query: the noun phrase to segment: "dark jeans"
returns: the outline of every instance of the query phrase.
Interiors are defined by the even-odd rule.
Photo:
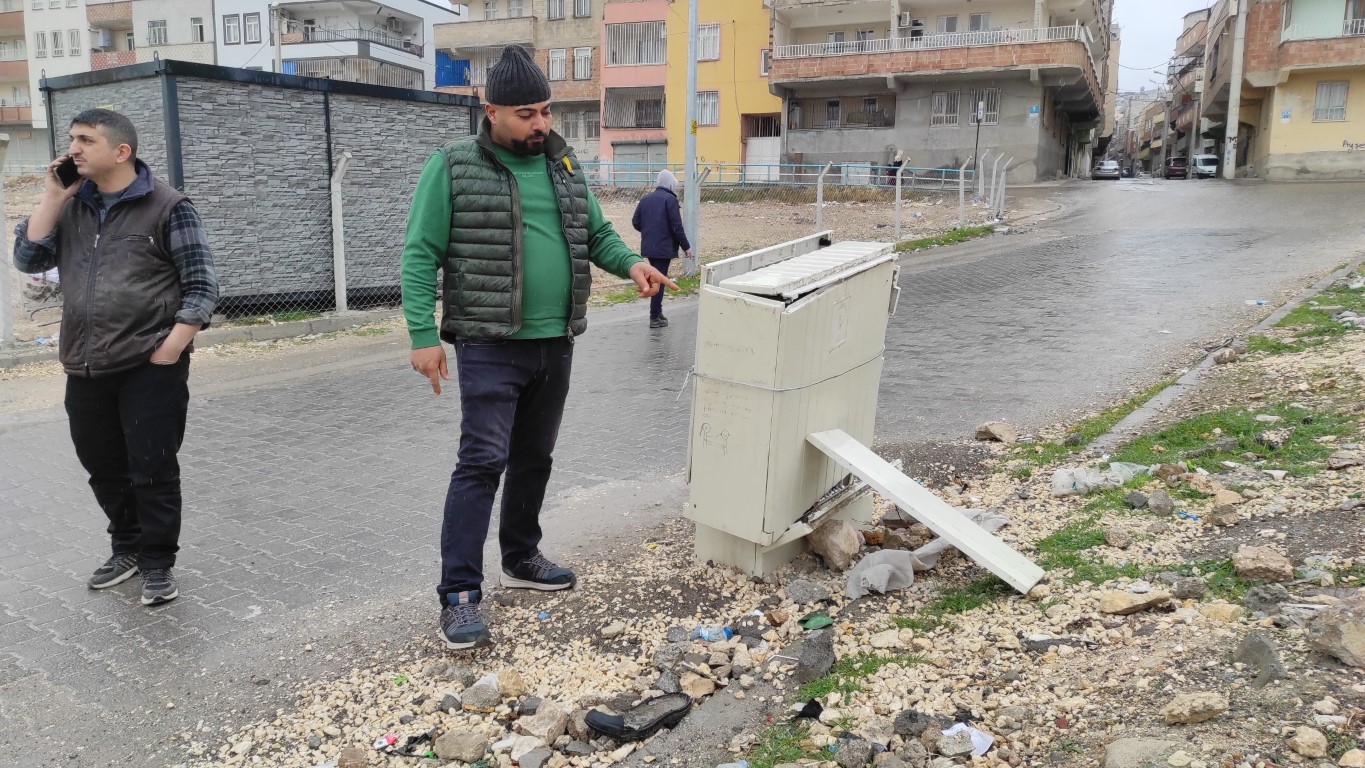
[[[650,300],[650,318],[657,318],[663,316],[662,305],[665,291],[661,288]],[[651,265],[665,275],[669,275],[668,274],[672,259],[667,258],[651,258],[647,259]]]
[[[552,457],[569,388],[573,345],[567,337],[490,342],[460,341],[455,346],[462,418],[457,467],[452,474],[445,504],[441,541],[442,573],[438,593],[444,606],[447,594],[480,589],[483,579],[483,552],[488,533],[494,499],[502,474],[506,474],[500,513],[499,538],[504,568],[536,554],[542,537],[539,516],[551,470]]]
[[[108,518],[113,554],[137,553],[140,569],[169,568],[175,564],[182,514],[180,471],[177,455],[183,441],[189,395],[187,384],[190,359],[188,351],[173,365],[144,364],[131,370],[99,378],[68,377],[64,402],[77,457],[90,476],[89,481],[97,501]]]

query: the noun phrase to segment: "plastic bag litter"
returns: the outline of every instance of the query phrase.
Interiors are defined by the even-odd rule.
[[[851,599],[856,599],[873,592],[883,593],[907,588],[914,583],[914,572],[929,570],[935,567],[942,552],[950,548],[951,544],[945,539],[939,538],[913,551],[895,550],[883,550],[868,555],[855,565],[849,573],[844,594]],[[988,532],[994,532],[1010,522],[1004,515],[988,510],[954,508],[974,523]]]
[[[965,731],[970,735],[973,746],[972,756],[983,756],[993,745],[994,737],[977,729],[962,723],[957,723],[950,728],[941,732],[946,736]]]
[[[1076,495],[1084,495],[1094,491],[1120,487],[1138,475],[1148,471],[1148,466],[1124,462],[1112,462],[1106,470],[1088,467],[1064,468],[1056,470],[1051,481],[1051,492],[1054,497],[1062,497]]]

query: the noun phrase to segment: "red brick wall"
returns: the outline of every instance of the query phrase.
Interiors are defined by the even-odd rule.
[[[1288,42],[1281,47],[1279,66],[1289,68],[1315,66],[1365,65],[1365,37],[1344,37],[1342,38],[1294,41]]]
[[[1251,5],[1247,14],[1244,71],[1247,76],[1255,73],[1276,72],[1279,68],[1279,45],[1282,32],[1283,16],[1283,0],[1260,0]]]
[[[882,76],[906,73],[920,75],[1015,69],[1077,68],[1084,73],[1096,103],[1102,105],[1104,99],[1084,45],[1073,41],[969,47],[870,54],[856,54],[798,59],[773,60],[770,77],[773,82],[842,79],[865,76]]]

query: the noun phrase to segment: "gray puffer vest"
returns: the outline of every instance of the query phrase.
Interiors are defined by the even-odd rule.
[[[446,258],[444,264],[442,339],[452,343],[459,339],[499,340],[516,332],[522,325],[523,244],[522,212],[515,177],[497,158],[485,119],[478,135],[447,144],[440,150],[447,162],[452,198],[452,210]],[[545,142],[546,166],[555,191],[572,262],[571,306],[566,335],[575,336],[586,331],[586,309],[591,286],[588,225],[589,195],[586,178],[570,148],[559,135],[551,132]]]

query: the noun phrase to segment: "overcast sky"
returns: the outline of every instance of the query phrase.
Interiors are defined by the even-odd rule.
[[[1192,11],[1209,7],[1213,0],[1116,0],[1113,19],[1115,24],[1121,27],[1120,90],[1138,90],[1142,87],[1153,88],[1152,78],[1165,81],[1165,66],[1172,55],[1177,38],[1183,30],[1183,16]]]

